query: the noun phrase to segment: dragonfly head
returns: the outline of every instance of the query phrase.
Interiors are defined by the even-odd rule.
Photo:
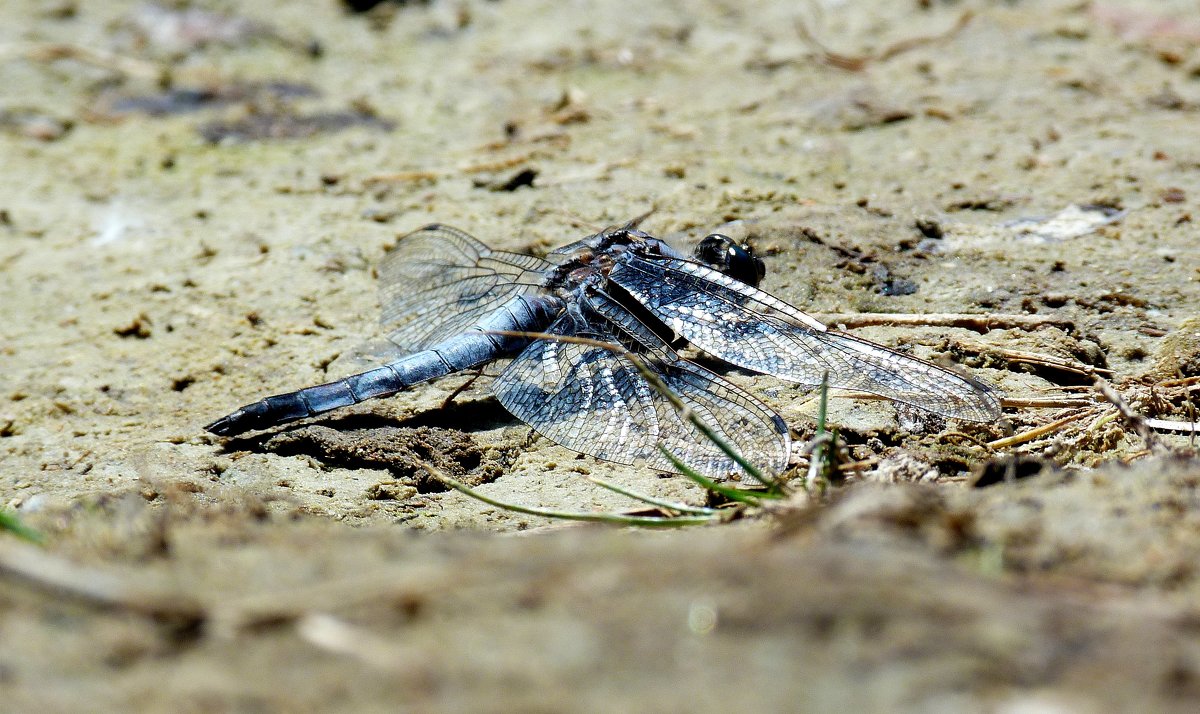
[[[714,233],[707,236],[697,245],[695,252],[696,259],[714,269],[753,287],[757,287],[765,273],[765,263],[755,255],[753,249],[748,245],[739,245],[729,236]]]

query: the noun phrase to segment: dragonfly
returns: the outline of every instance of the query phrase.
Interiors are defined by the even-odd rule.
[[[686,345],[735,367],[815,388],[825,378],[829,387],[865,392],[943,416],[972,421],[995,421],[1001,412],[998,390],[982,381],[827,326],[788,303],[758,288],[766,266],[752,250],[719,233],[706,236],[690,256],[630,224],[605,230],[554,250],[544,258],[492,249],[466,232],[437,223],[405,235],[385,254],[378,273],[385,341],[399,357],[375,368],[331,382],[265,398],[242,407],[206,426],[208,431],[225,437],[272,427],[405,390],[420,383],[508,359],[490,391],[509,412],[555,443],[605,461],[676,471],[664,448],[701,475],[721,480],[741,473],[738,464],[668,399],[662,384],[748,462],[781,473],[790,459],[790,433],[783,419],[767,404],[721,375],[680,355]],[[646,379],[639,366],[658,377],[658,387]]]

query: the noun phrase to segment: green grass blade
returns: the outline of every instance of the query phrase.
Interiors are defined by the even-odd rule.
[[[823,371],[820,386],[819,410],[818,414],[816,435],[820,436],[826,432],[826,425],[828,402],[829,378],[828,371]]]
[[[735,462],[749,475],[774,494],[782,493],[781,485],[744,457],[727,441],[705,422],[676,394],[636,355],[626,352],[624,355],[661,396],[667,399],[681,416],[694,426],[708,439]],[[668,459],[682,472],[681,462],[672,454],[667,454]],[[692,474],[685,473],[690,479],[697,475],[693,469]]]
[[[759,506],[764,498],[771,499],[780,497],[779,495],[770,493],[754,493],[721,485],[700,474],[683,462],[672,452],[663,445],[659,443],[659,449],[683,475],[690,479],[708,491],[718,494],[732,501],[743,503],[753,506]]]
[[[705,514],[713,514],[717,513],[716,509],[704,507],[692,506],[687,504],[660,499],[628,489],[607,480],[588,475],[587,480],[604,488],[632,499],[666,510],[677,511],[682,513]]]
[[[40,544],[44,542],[45,538],[40,532],[23,524],[16,516],[4,510],[0,510],[0,531],[7,531],[12,533],[16,536],[33,543]]]
[[[421,464],[432,477],[449,487],[470,497],[492,506],[513,512],[555,519],[604,523],[629,526],[665,528],[673,528],[712,523],[717,519],[718,514],[704,515],[687,515],[663,517],[651,516],[633,516],[611,513],[597,513],[558,511],[524,506],[508,503],[489,497],[446,475],[428,464]]]
[[[746,459],[704,422],[685,406],[685,415],[698,430],[725,454],[741,467],[744,471],[767,489],[769,493],[777,494],[782,491],[781,485],[775,480],[769,477],[753,463]]]
[[[810,462],[805,481],[806,489],[811,490],[816,489],[823,494],[829,485],[828,472],[831,467],[826,461],[830,453],[830,446],[826,427],[828,400],[828,372],[823,372],[820,387],[820,396],[816,430],[813,439],[810,455]]]

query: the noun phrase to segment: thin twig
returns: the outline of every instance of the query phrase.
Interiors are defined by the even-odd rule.
[[[1081,419],[1089,410],[1084,410],[1049,423],[1012,436],[999,439],[988,442],[987,446],[995,450],[1002,449],[1028,442],[1055,432],[1068,425]]]
[[[1187,422],[1147,418],[1143,418],[1143,421],[1148,428],[1164,431],[1174,431],[1186,433],[1196,434],[1200,433],[1200,422]]]
[[[486,162],[473,164],[461,164],[453,168],[448,168],[405,170],[383,174],[376,174],[365,177],[361,183],[366,189],[383,184],[412,183],[424,183],[464,174],[495,172],[509,169],[529,163],[534,158],[534,152],[525,152],[520,154]]]
[[[846,328],[877,326],[906,326],[961,327],[984,333],[994,329],[1012,329],[1035,330],[1045,326],[1056,326],[1071,330],[1075,327],[1074,321],[1064,318],[1044,315],[935,313],[927,314],[893,313],[832,313],[813,315],[821,322]]]
[[[1200,388],[1200,377],[1194,377],[1182,378],[1182,370],[1177,367],[1176,372],[1180,375],[1181,379],[1170,381],[1178,382],[1178,386],[1183,388],[1182,392],[1187,415],[1194,423],[1197,419],[1197,409],[1191,397],[1191,392],[1195,389]],[[1193,428],[1189,433],[1189,442],[1194,448],[1197,431]]]
[[[1015,397],[1001,397],[1001,406],[1007,408],[1065,408],[1086,407],[1094,404],[1095,400],[1088,396],[1062,396],[1058,397],[1031,398]]]
[[[207,617],[207,613],[200,603],[185,593],[136,585],[114,571],[79,565],[34,545],[12,541],[0,541],[0,577],[7,576],[19,578],[40,589],[68,596],[94,606],[151,617],[156,620],[175,623],[184,626],[201,624]]]
[[[1158,450],[1164,448],[1153,429],[1147,425],[1145,417],[1135,412],[1118,392],[1113,388],[1111,384],[1102,378],[1095,376],[1094,381],[1096,387],[1100,394],[1116,408],[1126,423],[1143,441],[1150,450]]]
[[[1143,449],[1143,450],[1127,455],[1119,457],[1119,461],[1124,465],[1127,465],[1140,458],[1150,456],[1153,452],[1148,449]]]
[[[945,440],[952,437],[966,440],[986,449],[991,450],[990,444],[970,434],[959,431],[949,431],[940,435],[939,439],[944,441]]]
[[[1068,408],[1089,406],[1095,403],[1094,399],[1089,396],[1071,396],[1066,395],[1051,397],[1013,397],[1005,396],[1000,398],[1001,406],[1005,408]],[[896,401],[886,396],[849,389],[831,389],[832,393],[852,399],[862,401]]]
[[[1085,364],[1080,361],[1032,352],[1011,349],[961,340],[955,340],[955,344],[961,348],[979,354],[991,354],[999,356],[1011,362],[1022,363],[1042,366],[1083,375],[1103,374],[1112,375],[1114,371],[1107,369]]]
[[[163,66],[102,50],[66,43],[15,43],[0,46],[0,55],[16,54],[36,62],[47,63],[65,59],[70,59],[117,72],[123,75],[145,79],[160,79],[166,70]]]
[[[934,35],[920,36],[899,41],[885,48],[876,55],[875,61],[885,61],[923,45],[936,43],[950,39],[960,32],[970,23],[974,16],[972,11],[968,10],[963,12],[952,26],[943,32]]]
[[[1200,376],[1192,376],[1194,377],[1179,378],[1177,379],[1165,380],[1158,382],[1158,386],[1166,388],[1173,387],[1185,387],[1195,385],[1200,385]]]
[[[883,62],[901,54],[922,46],[950,39],[967,26],[973,17],[972,11],[965,11],[958,19],[955,24],[944,32],[933,35],[915,37],[899,41],[875,53],[854,56],[838,53],[829,49],[815,37],[802,19],[796,18],[795,25],[798,35],[806,42],[817,50],[821,61],[828,65],[848,71],[862,72],[869,64]]]

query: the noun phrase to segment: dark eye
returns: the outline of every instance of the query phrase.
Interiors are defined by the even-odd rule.
[[[765,263],[754,255],[752,248],[739,245],[731,238],[722,234],[710,234],[703,239],[696,248],[695,255],[696,259],[712,268],[746,284],[756,287],[765,274]]]

